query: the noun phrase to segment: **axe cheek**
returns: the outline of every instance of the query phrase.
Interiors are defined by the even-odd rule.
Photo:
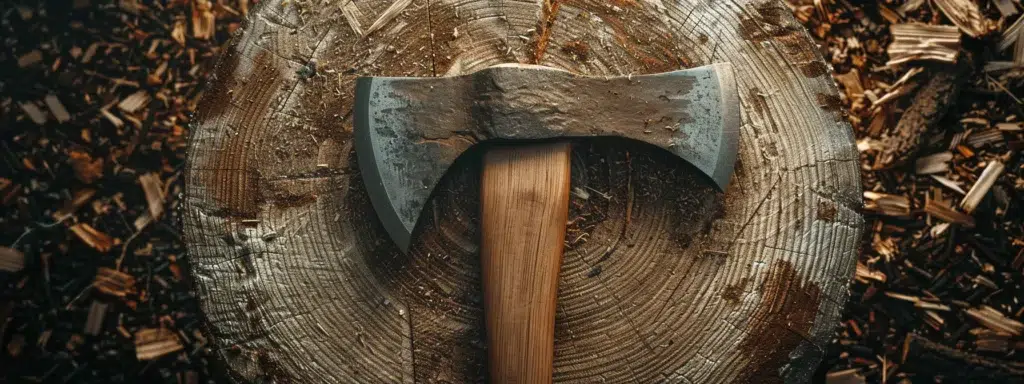
[[[374,208],[383,226],[403,251],[407,251],[419,216],[438,181],[460,155],[478,142],[494,139],[519,140],[595,137],[618,137],[650,143],[674,154],[694,166],[722,191],[727,187],[737,155],[740,118],[739,99],[732,67],[729,63],[719,63],[696,68],[648,75],[610,77],[585,77],[563,71],[533,66],[498,66],[462,76],[438,78],[366,77],[357,80],[354,112],[355,144],[360,170]]]

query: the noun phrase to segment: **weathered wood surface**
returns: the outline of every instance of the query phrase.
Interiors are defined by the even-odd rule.
[[[841,118],[838,94],[813,43],[781,3],[756,1],[580,0],[567,1],[451,0],[264,1],[223,59],[194,126],[187,176],[184,223],[194,280],[219,351],[234,378],[302,382],[476,382],[486,377],[477,246],[478,157],[457,164],[437,191],[410,256],[397,251],[375,219],[354,162],[350,115],[353,81],[359,75],[431,76],[469,72],[502,62],[536,62],[590,75],[647,73],[731,60],[737,71],[743,106],[740,159],[724,199],[687,167],[650,148],[609,140],[582,141],[574,149],[573,194],[559,289],[554,377],[557,382],[648,382],[805,381],[815,369],[846,297],[861,231],[859,178],[850,128]],[[310,59],[317,60],[316,74],[308,77]]]

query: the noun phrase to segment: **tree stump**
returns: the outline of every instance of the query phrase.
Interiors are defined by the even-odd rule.
[[[466,154],[448,173],[432,197],[408,256],[398,251],[375,218],[354,160],[351,113],[354,79],[361,75],[438,76],[466,73],[504,62],[538,63],[588,75],[620,75],[652,73],[730,60],[737,71],[743,109],[739,159],[731,185],[722,195],[687,165],[651,147],[614,140],[582,140],[574,143],[570,210],[557,310],[554,380],[558,382],[802,382],[812,375],[831,336],[847,295],[863,225],[857,155],[829,70],[811,39],[780,1],[521,0],[286,0],[262,1],[224,55],[195,120],[187,173],[184,224],[193,279],[220,356],[234,379],[288,382],[484,382],[487,373],[478,255],[479,153]]]

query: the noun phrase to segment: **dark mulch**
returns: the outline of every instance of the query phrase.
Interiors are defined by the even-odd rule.
[[[0,7],[0,155],[0,373],[0,382],[211,382],[211,347],[201,329],[178,227],[177,207],[188,124],[213,58],[243,17],[244,7],[238,1],[214,2],[206,9],[199,0],[133,1],[66,0],[45,2],[6,0]],[[832,63],[861,149],[869,228],[842,326],[818,377],[836,382],[960,381],[967,377],[1013,380],[1020,375],[1024,305],[1024,221],[1022,172],[1024,71],[1012,62],[1014,49],[998,50],[1001,34],[1019,15],[1004,15],[1007,9],[1021,10],[1015,2],[999,0],[980,0],[980,14],[992,22],[992,32],[976,38],[962,37],[960,64],[910,62],[886,67],[891,25],[915,21],[951,26],[953,22],[929,1],[848,2],[826,1],[791,4]],[[962,196],[976,185],[983,171],[997,162],[1004,167],[975,209],[961,207]],[[950,153],[924,174],[916,168],[923,155]],[[215,30],[207,39],[201,26],[204,15],[213,19]],[[1000,70],[986,70],[986,63],[1011,62]],[[901,84],[897,80],[916,68],[922,71]]]
[[[207,363],[211,347],[201,333],[196,300],[190,289],[177,209],[189,119],[213,58],[242,17],[235,8],[213,7],[217,33],[210,39],[196,39],[192,29],[192,1],[131,1],[65,0],[45,2],[27,0],[0,4],[0,96],[0,244],[7,246],[0,255],[0,307],[1,333],[0,376],[11,382],[173,382],[192,383],[210,379]],[[23,256],[23,271],[16,265]]]

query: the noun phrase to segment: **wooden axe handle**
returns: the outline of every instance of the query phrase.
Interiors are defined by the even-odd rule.
[[[481,182],[481,259],[490,377],[495,384],[526,383],[548,383],[552,382],[555,307],[567,217],[570,180],[570,146],[567,142],[496,148],[485,153]]]

